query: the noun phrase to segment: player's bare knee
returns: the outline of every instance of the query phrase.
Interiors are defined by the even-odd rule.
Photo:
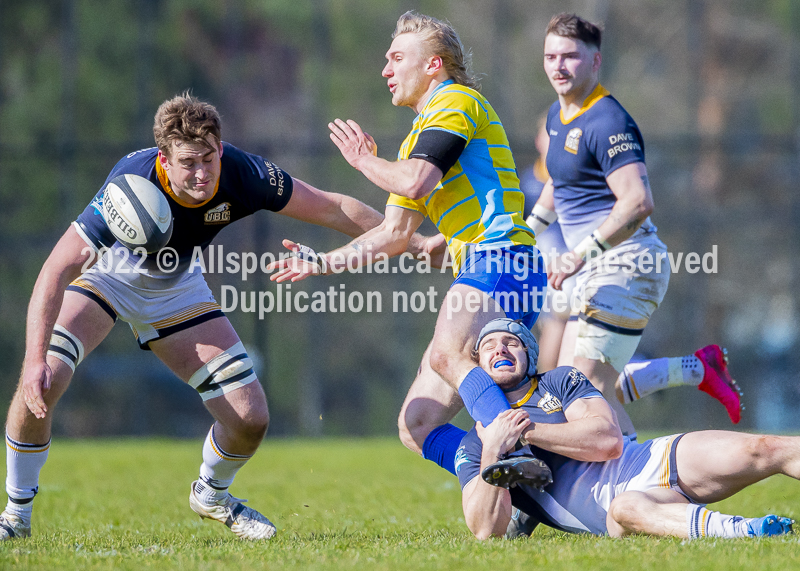
[[[244,423],[240,427],[240,432],[242,432],[244,436],[250,440],[257,441],[263,440],[268,430],[269,424],[269,414],[265,413],[247,418]]]
[[[434,344],[431,349],[429,358],[431,369],[447,381],[449,377],[448,373],[452,367],[455,359],[451,352],[445,351],[439,345]]]
[[[398,436],[403,445],[410,450],[420,455],[422,454],[422,445],[425,439],[430,432],[431,428],[421,423],[418,419],[408,419],[407,410],[404,406],[398,418]],[[411,420],[411,422],[406,421]]]
[[[649,503],[645,494],[639,492],[629,491],[621,494],[612,500],[608,512],[608,518],[620,528],[617,530],[618,536],[628,535],[637,532],[639,523],[646,509],[645,504]]]
[[[750,459],[751,466],[759,471],[768,471],[779,459],[783,450],[782,441],[780,437],[769,435],[748,435],[745,444],[745,449]]]

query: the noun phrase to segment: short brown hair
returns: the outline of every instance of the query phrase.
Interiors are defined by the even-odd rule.
[[[588,45],[594,46],[598,50],[600,49],[602,37],[602,26],[597,24],[592,23],[574,14],[562,13],[553,17],[550,21],[547,27],[545,36],[552,34],[559,36],[581,41]]]
[[[471,54],[465,50],[458,35],[449,22],[444,22],[432,17],[408,11],[398,19],[395,30],[392,35],[392,39],[404,33],[417,33],[422,36],[422,40],[429,54],[441,57],[445,69],[449,76],[455,83],[475,89],[480,91],[480,84],[473,74],[471,68]]]
[[[218,144],[221,140],[221,118],[214,105],[198,100],[187,91],[161,103],[155,115],[153,131],[156,144],[158,148],[165,156],[169,156],[172,142],[177,141],[199,143],[214,150],[207,140],[208,135],[212,135]]]

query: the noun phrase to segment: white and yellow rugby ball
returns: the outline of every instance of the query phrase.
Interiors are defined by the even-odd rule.
[[[132,250],[142,248],[148,253],[156,252],[167,244],[173,231],[173,218],[167,198],[154,184],[141,176],[130,174],[124,174],[116,177],[108,183],[103,198],[103,215],[108,227],[119,242]]]

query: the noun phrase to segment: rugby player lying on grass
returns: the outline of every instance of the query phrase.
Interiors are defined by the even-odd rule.
[[[526,379],[531,342],[536,342],[520,324],[501,318],[486,325],[479,335],[475,358],[506,393],[512,409],[503,413],[486,428],[479,422],[464,438],[455,461],[463,493],[463,510],[468,527],[478,539],[504,535],[513,529],[512,508],[522,510],[528,535],[538,522],[571,533],[607,534],[616,537],[639,534],[688,538],[704,537],[742,537],[792,533],[792,519],[771,515],[751,519],[706,510],[705,504],[720,501],[773,474],[783,474],[800,480],[800,438],[748,434],[726,431],[704,431],[673,435],[639,443],[623,438],[609,405],[581,372],[566,366]],[[532,452],[552,469],[553,482],[541,489],[521,480],[508,489],[487,483],[513,463],[514,455]],[[584,460],[600,450],[614,459],[599,462]]]

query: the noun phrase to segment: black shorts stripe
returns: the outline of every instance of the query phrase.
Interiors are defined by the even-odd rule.
[[[157,330],[158,334],[158,338],[150,340],[144,343],[139,343],[141,349],[146,350],[150,350],[148,344],[153,341],[167,337],[170,335],[194,326],[219,317],[223,317],[226,315],[220,310],[214,310],[198,316],[178,324]]]
[[[80,351],[77,345],[74,340],[67,335],[59,331],[53,330],[53,335],[60,337],[66,340],[71,344],[74,349],[74,354],[76,355],[76,359],[80,357]]]
[[[609,324],[594,318],[586,316],[585,313],[581,313],[578,317],[579,317],[588,323],[599,327],[608,331],[624,335],[633,336],[642,336],[644,329],[631,329]]]
[[[117,319],[116,313],[107,302],[93,292],[90,291],[79,286],[70,285],[65,288],[69,291],[73,291],[81,294],[96,302],[112,319],[115,323]]]

